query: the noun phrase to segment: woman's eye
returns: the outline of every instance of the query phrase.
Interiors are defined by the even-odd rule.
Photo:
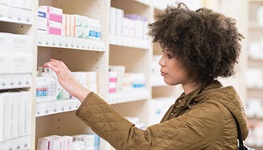
[[[169,59],[173,58],[173,55],[169,54],[167,54],[167,56]]]

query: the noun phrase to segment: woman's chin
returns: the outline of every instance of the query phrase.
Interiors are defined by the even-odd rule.
[[[170,81],[169,83],[169,81],[164,79],[164,82],[168,85],[172,85]]]
[[[168,80],[167,81],[164,77],[164,82],[168,85],[170,86],[177,85],[177,84]]]

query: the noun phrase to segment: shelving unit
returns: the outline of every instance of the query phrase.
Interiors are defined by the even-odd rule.
[[[153,80],[151,71],[152,59],[155,55],[162,55],[162,49],[157,45],[152,43],[151,39],[142,39],[127,37],[119,35],[111,35],[109,31],[110,7],[115,7],[124,10],[124,14],[135,14],[147,17],[147,23],[154,21],[154,16],[168,4],[175,3],[174,1],[170,0],[163,1],[159,0],[113,0],[109,1],[99,0],[60,0],[56,1],[50,0],[43,0],[35,1],[31,0],[32,5],[32,9],[21,8],[0,3],[0,32],[5,32],[32,36],[33,42],[32,50],[33,52],[33,68],[31,73],[20,76],[20,74],[0,74],[0,88],[1,92],[5,92],[10,89],[20,89],[30,93],[32,106],[29,107],[31,114],[30,127],[31,131],[29,135],[31,142],[27,142],[26,149],[35,150],[37,146],[38,138],[51,135],[73,135],[93,132],[88,126],[75,116],[75,110],[80,106],[80,102],[76,99],[69,99],[50,102],[36,103],[36,87],[37,67],[41,66],[52,58],[62,60],[68,66],[71,71],[92,71],[97,73],[98,84],[98,88],[97,94],[102,97],[125,117],[139,117],[140,120],[147,125],[153,123],[149,116],[153,113],[149,111],[153,102],[157,99],[166,97],[168,100],[164,103],[168,106],[182,93],[182,89],[178,86],[167,86],[160,77],[161,80]],[[63,36],[45,34],[37,32],[37,14],[38,6],[47,5],[62,9],[65,14],[75,14],[93,18],[99,20],[101,25],[101,40],[85,39]],[[108,93],[108,76],[109,66],[120,65],[125,67],[125,72],[130,73],[143,73],[146,80],[145,87],[131,92]],[[17,85],[9,82],[8,78],[17,78]],[[102,142],[101,149],[105,150],[109,147],[106,142]],[[251,24],[250,28],[262,28],[257,24]],[[0,150],[2,145],[0,140]],[[25,144],[20,146],[22,149]]]
[[[263,84],[262,85],[259,83],[263,83],[263,78],[258,75],[254,72],[255,77],[258,76],[258,78],[251,78],[253,73],[248,72],[247,81],[248,85],[247,90],[247,106],[249,126],[251,129],[249,136],[248,142],[247,144],[254,148],[258,150],[262,150],[263,148],[262,132],[263,122],[262,120],[263,116],[261,117],[260,113],[263,109],[263,94],[262,96],[263,88]],[[263,26],[262,21],[263,13],[259,13],[263,10],[263,0],[248,0],[248,13],[249,11],[248,19],[249,23],[248,28],[248,53],[247,57],[248,63],[248,71],[253,71],[258,70],[259,73],[263,73],[263,58],[261,53],[263,48],[260,44],[262,40]],[[252,113],[256,109],[258,113]],[[257,106],[253,105],[257,104]]]
[[[30,149],[33,145],[32,143],[35,139],[34,132],[35,124],[34,120],[35,120],[34,110],[35,106],[34,97],[34,87],[35,83],[34,78],[35,74],[34,70],[35,64],[36,46],[35,42],[36,34],[36,27],[35,20],[36,16],[34,13],[36,10],[36,5],[35,1],[28,0],[23,3],[15,3],[15,1],[0,1],[0,30],[1,34],[0,45],[1,52],[0,53],[1,60],[0,64],[1,68],[0,79],[0,98],[1,96],[0,105],[0,149],[6,150],[9,149],[15,150],[20,149]]]
[[[111,66],[120,65],[125,67],[125,72],[130,73],[143,73],[146,79],[146,84],[144,88],[133,91],[129,94],[123,93],[109,94],[108,99],[113,102],[112,106],[120,112],[123,116],[132,117],[139,117],[146,124],[148,119],[147,116],[147,110],[148,102],[150,99],[150,82],[148,78],[150,75],[150,70],[149,65],[150,67],[151,48],[149,39],[138,39],[131,37],[127,37],[120,35],[111,35],[109,41],[110,46],[109,49],[109,65]],[[148,19],[150,18],[151,6],[149,5],[149,1],[143,1],[129,0],[125,1],[119,0],[111,0],[111,7],[114,7],[123,10],[125,14],[135,14],[143,16]],[[126,103],[116,103],[117,98],[114,99],[114,95],[119,95],[119,94],[124,96],[122,101]],[[130,100],[125,100],[127,98]]]
[[[108,61],[108,51],[109,47],[108,36],[108,12],[110,3],[102,0],[88,1],[79,0],[75,1],[67,0],[60,1],[44,0],[39,0],[39,6],[46,5],[62,9],[64,14],[75,14],[97,19],[99,20],[102,26],[101,30],[102,36],[101,40],[84,39],[64,36],[42,34],[38,34],[37,42],[38,46],[37,66],[41,66],[51,58],[61,60],[68,66],[71,71],[92,71],[97,73],[98,85],[98,89],[97,93],[101,96],[106,98],[108,93],[107,85]],[[69,99],[65,100],[36,104],[36,120],[35,148],[36,150],[38,138],[51,135],[68,135],[70,136],[78,134],[91,133],[90,129],[79,119],[75,115],[75,110],[80,106],[80,102],[76,99]]]

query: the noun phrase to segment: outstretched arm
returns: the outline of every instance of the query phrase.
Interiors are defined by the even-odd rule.
[[[64,63],[64,62],[58,60],[52,59],[50,61],[45,63],[43,66],[43,67],[47,67],[53,70],[56,74],[58,78],[59,82],[63,88],[67,91],[73,96],[80,100],[82,103],[85,98],[90,92],[91,91],[87,89],[79,83],[76,79],[72,74],[72,73]]]

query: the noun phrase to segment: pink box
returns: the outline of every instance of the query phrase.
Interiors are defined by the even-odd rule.
[[[38,11],[38,16],[43,18],[47,18],[46,19],[61,23],[62,23],[62,18],[63,12],[62,14],[62,9],[57,8],[49,6],[39,6]]]
[[[48,33],[51,34],[57,35],[61,35],[61,28],[49,27],[48,28]]]
[[[116,93],[116,88],[109,88],[109,93]]]
[[[48,13],[48,19],[56,22],[62,23],[62,15],[58,14],[56,14]]]
[[[109,80],[109,82],[117,82],[117,78],[115,77],[110,77]]]

